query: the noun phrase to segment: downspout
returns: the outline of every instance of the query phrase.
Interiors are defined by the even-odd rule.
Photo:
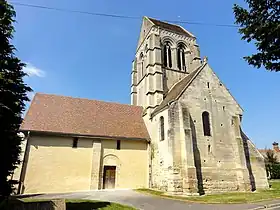
[[[18,188],[17,194],[21,194],[23,192],[22,190],[24,179],[26,168],[27,154],[28,142],[30,135],[30,131],[28,131],[27,134],[26,138],[25,136],[26,143],[25,147],[24,156],[23,158],[21,171],[20,176]]]

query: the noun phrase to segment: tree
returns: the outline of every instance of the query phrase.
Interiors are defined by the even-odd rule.
[[[268,150],[266,151],[265,162],[268,164],[274,164],[278,163],[277,157],[273,151],[272,150]]]
[[[280,167],[278,167],[279,164],[277,163],[279,163],[277,159],[277,157],[274,152],[275,151],[269,150],[267,150],[266,153],[265,160],[265,164],[267,172],[269,178],[274,178],[275,176],[275,172],[277,170],[273,170]]]
[[[257,49],[257,53],[249,56],[243,57],[249,64],[259,68],[263,66],[270,71],[280,71],[280,0],[244,0],[248,5],[248,10],[237,5],[235,3],[233,9],[235,16],[236,24],[240,25],[239,32],[242,36],[242,39],[247,41],[248,43],[253,41]]]
[[[23,71],[24,64],[16,57],[14,53],[16,49],[10,42],[13,37],[14,30],[13,23],[16,14],[13,7],[4,0],[0,0],[0,139],[1,143],[0,148],[0,200],[2,200],[6,197],[9,196],[12,191],[13,186],[9,178],[19,163],[19,155],[21,151],[20,146],[21,142],[21,138],[18,134],[20,125],[22,121],[22,115],[25,108],[25,102],[29,101],[27,93],[33,90],[24,83],[23,78],[26,74]]]

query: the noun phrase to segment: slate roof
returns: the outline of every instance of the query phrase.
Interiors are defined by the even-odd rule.
[[[184,34],[190,37],[194,37],[193,35],[184,29],[180,26],[175,24],[172,24],[158,20],[148,17],[149,20],[157,26],[158,26],[163,29],[165,29],[176,32],[183,34]]]
[[[143,108],[138,106],[128,105],[102,101],[85,99],[54,95],[37,93],[32,101],[29,109],[21,126],[21,131],[34,131],[67,134],[91,136],[104,137],[121,137],[133,139],[149,139],[149,135],[142,117]]]
[[[178,99],[182,92],[186,90],[194,79],[205,66],[207,64],[205,63],[203,64],[179,81],[171,88],[164,99],[161,103],[154,111],[152,114],[152,115],[156,113],[162,109],[169,104],[169,103]]]

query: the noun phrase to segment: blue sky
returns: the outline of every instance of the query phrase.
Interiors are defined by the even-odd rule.
[[[19,6],[15,6],[17,14],[16,33],[13,41],[18,51],[17,55],[25,62],[29,63],[31,76],[25,80],[36,92],[41,92],[124,103],[130,103],[130,79],[131,65],[134,55],[141,24],[141,19],[120,19],[46,10]],[[270,147],[273,141],[280,141],[280,137],[278,133],[280,112],[280,73],[273,73],[248,66],[242,57],[255,51],[254,46],[241,40],[236,28],[180,24],[196,36],[199,44],[202,56],[207,55],[210,65],[238,101],[244,110],[243,129],[259,148]],[[234,24],[232,9],[234,3],[243,4],[242,0],[228,0],[224,1],[216,0],[209,1],[201,0],[179,0],[170,2],[166,0],[156,1],[145,0],[139,1],[123,0],[119,1],[113,0],[83,0],[79,1],[59,0],[21,0],[20,3],[32,4],[76,10],[132,16],[149,16],[165,20],[178,20],[222,24]]]

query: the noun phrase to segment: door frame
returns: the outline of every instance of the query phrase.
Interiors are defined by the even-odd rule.
[[[114,165],[104,165],[103,168],[103,178],[102,182],[103,184],[102,189],[107,189],[109,188],[105,188],[106,176],[106,171],[109,170],[110,170],[110,168],[114,170],[115,172],[114,188],[111,189],[115,189],[116,187],[116,183],[117,177],[116,179],[117,173],[117,167]]]

